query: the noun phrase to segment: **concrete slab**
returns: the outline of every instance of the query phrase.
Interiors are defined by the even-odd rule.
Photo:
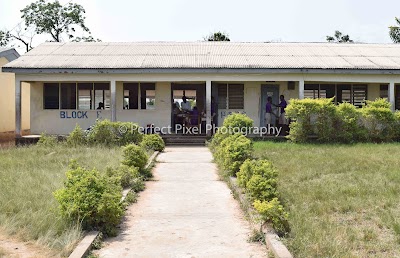
[[[137,204],[131,205],[128,210],[126,218],[122,225],[121,232],[117,237],[106,240],[104,248],[96,252],[101,257],[266,257],[266,246],[247,242],[250,232],[250,228],[242,213],[238,204],[233,198],[228,187],[218,177],[215,164],[211,163],[212,157],[208,149],[203,147],[171,147],[159,155],[157,159],[163,163],[158,163],[154,169],[155,181],[148,182],[147,188],[140,196]]]

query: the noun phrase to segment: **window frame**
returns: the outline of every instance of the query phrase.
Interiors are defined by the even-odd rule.
[[[245,92],[244,87],[244,83],[219,83],[217,84],[218,98],[218,109],[235,110],[244,110],[244,98]],[[232,103],[230,101],[231,97],[232,99],[233,97],[229,95],[229,89],[232,87],[236,87],[238,86],[242,88],[241,91],[242,93],[240,97],[241,99],[242,104],[241,108],[233,108],[231,107]],[[225,107],[222,107],[221,103],[223,104],[221,101],[222,98],[221,99],[220,89],[224,88],[223,87],[225,88],[224,92],[226,92],[226,95],[222,97],[226,100],[225,101]]]
[[[155,82],[123,82],[123,104],[122,106],[123,110],[156,110],[157,106],[156,107],[157,91],[157,87]],[[150,109],[147,109],[147,90],[154,90],[154,108]],[[131,108],[130,97],[131,91],[135,92],[133,97],[137,99],[137,103],[133,103],[133,108]],[[129,102],[127,106],[129,107],[125,109],[125,99],[128,98]],[[129,92],[128,96],[125,95],[125,91],[129,91]],[[145,89],[148,87],[152,87],[155,89]],[[126,89],[130,87],[133,89]],[[134,87],[138,87],[135,90]]]

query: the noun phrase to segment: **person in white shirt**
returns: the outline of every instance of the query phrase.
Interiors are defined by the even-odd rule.
[[[181,107],[182,111],[191,111],[191,105],[188,101],[187,103],[187,99],[186,96],[183,96],[182,98],[183,102],[181,103]]]

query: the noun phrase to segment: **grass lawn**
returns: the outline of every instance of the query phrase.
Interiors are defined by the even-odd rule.
[[[290,223],[292,231],[286,241],[287,246],[296,257],[400,257],[400,144],[372,144],[338,145],[298,144],[266,142],[255,142],[256,155],[271,160],[279,170],[279,178],[278,189],[283,200],[290,213]]]
[[[57,203],[53,196],[55,190],[62,187],[69,161],[75,158],[80,165],[90,168],[96,167],[101,171],[105,170],[106,166],[118,166],[122,157],[122,152],[120,148],[106,148],[96,147],[90,148],[86,147],[68,148],[64,146],[48,147],[30,146],[32,147],[0,149],[0,230],[2,234],[14,235],[23,241],[33,241],[49,249],[55,254],[67,255],[72,249],[81,236],[79,227],[65,223],[57,214]]]

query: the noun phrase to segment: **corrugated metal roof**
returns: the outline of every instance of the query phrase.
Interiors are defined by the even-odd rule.
[[[6,65],[6,68],[14,68],[29,69],[33,68],[50,69],[147,69],[171,68],[175,69],[184,68],[207,69],[217,68],[230,69],[252,68],[263,69],[361,69],[366,70],[371,69],[400,70],[400,44],[348,44],[326,43],[247,43],[225,42],[145,42],[119,43],[91,42],[89,43],[44,43],[12,62]]]

